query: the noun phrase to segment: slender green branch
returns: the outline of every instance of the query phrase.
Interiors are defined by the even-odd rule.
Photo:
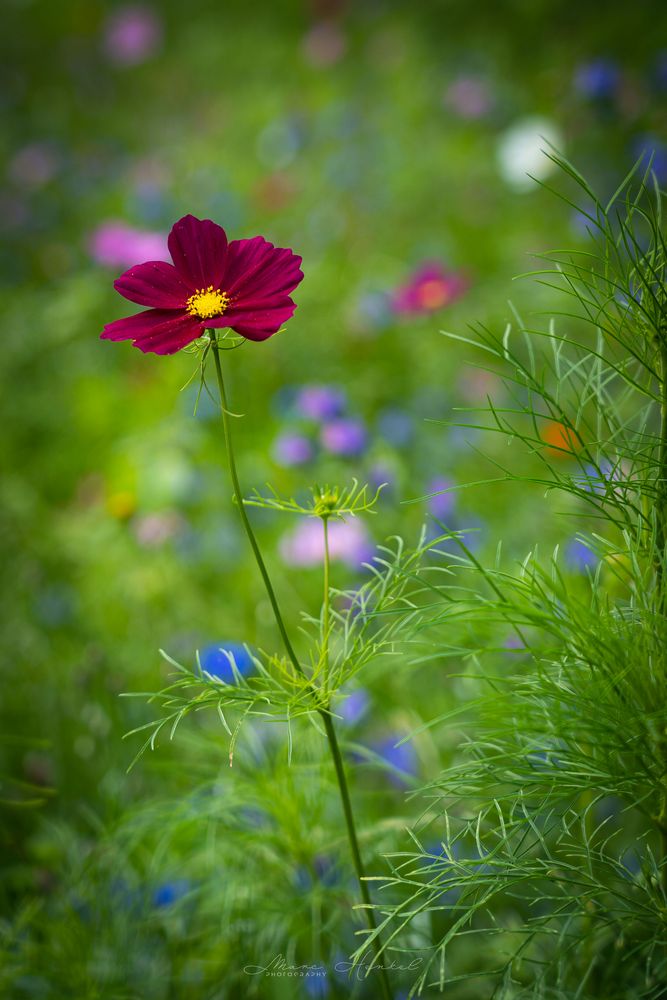
[[[667,612],[667,590],[665,578],[665,548],[667,540],[667,340],[661,340],[660,345],[660,366],[661,418],[658,473],[656,518],[656,571],[657,605],[658,613],[663,617]],[[661,839],[662,883],[663,891],[667,898],[667,788],[663,788],[661,808],[659,818]],[[667,761],[667,748],[663,737],[661,750],[663,759]],[[667,675],[667,662],[664,670]],[[667,329],[663,335],[667,338]]]
[[[363,902],[367,925],[371,934],[375,932],[377,927],[356,833],[354,818],[342,757],[335,730],[333,719],[329,713],[321,712],[336,772],[347,830],[350,848]],[[392,994],[385,967],[382,963],[382,946],[378,936],[374,940],[374,950],[379,963],[378,968],[383,997],[387,1000],[391,1000]]]
[[[322,517],[324,543],[323,600],[323,616],[322,631],[323,653],[323,685],[325,700],[328,705],[330,681],[329,675],[330,667],[329,647],[330,643],[330,558],[328,517]]]
[[[238,478],[233,448],[227,400],[220,358],[220,349],[216,339],[216,333],[211,333],[211,346],[214,359],[221,404],[226,451],[236,501],[245,531],[252,549],[270,601],[275,619],[288,656],[298,673],[304,673],[289,638],[269,575],[246,511]]]
[[[656,537],[657,595],[659,611],[663,614],[667,613],[667,589],[665,585],[665,547],[667,540],[667,340],[660,343],[660,378],[661,418],[658,473],[656,521]],[[667,339],[667,329],[663,333]]]
[[[291,644],[270,578],[246,511],[239,482],[233,448],[228,405],[220,358],[220,351],[215,331],[209,331],[220,397],[226,449],[234,493],[244,528],[252,549],[270,601],[276,622],[288,656],[297,671],[303,675],[304,671]],[[342,804],[351,854],[361,893],[368,927],[372,934],[377,928],[358,842],[354,818],[343,761],[334,726],[328,707],[320,710],[335,770]],[[323,640],[325,653],[325,692],[328,692],[330,613],[329,580],[329,551],[327,521],[325,517],[325,591]],[[380,961],[379,970],[383,1000],[391,1000],[392,994],[386,971]],[[381,958],[381,942],[376,936],[374,945],[379,962]]]

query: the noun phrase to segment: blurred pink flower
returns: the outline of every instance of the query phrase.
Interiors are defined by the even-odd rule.
[[[92,233],[89,240],[89,248],[91,256],[97,263],[107,267],[127,267],[139,260],[149,260],[170,261],[167,245],[167,236],[161,233],[139,230],[118,221],[107,221],[100,224]]]
[[[462,275],[446,270],[439,262],[426,262],[413,272],[407,283],[397,289],[394,293],[392,305],[395,312],[402,315],[412,315],[436,312],[460,298],[467,290],[468,282]]]
[[[131,66],[140,64],[156,52],[162,41],[162,23],[156,12],[149,6],[137,4],[120,7],[109,16],[104,29],[103,45],[105,53],[111,62],[119,66]]]
[[[333,65],[342,58],[346,50],[346,40],[340,28],[333,22],[322,21],[311,28],[303,39],[303,51],[306,59],[313,67],[324,68]]]
[[[331,560],[342,562],[352,568],[358,568],[373,557],[374,548],[368,534],[362,523],[354,518],[347,521],[332,520],[329,524],[329,548]],[[309,519],[301,521],[296,529],[283,536],[280,545],[280,552],[284,561],[290,565],[303,567],[322,565],[324,557],[323,529],[319,519]]]
[[[479,77],[465,75],[459,77],[450,84],[445,93],[444,98],[445,105],[461,117],[465,119],[473,120],[481,118],[488,114],[493,108],[494,103],[493,96],[487,83]]]
[[[176,511],[167,511],[148,513],[137,518],[134,524],[134,533],[138,543],[147,548],[158,547],[171,539],[181,532],[185,526],[185,521]]]

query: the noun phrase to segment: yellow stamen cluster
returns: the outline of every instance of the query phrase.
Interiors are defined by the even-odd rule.
[[[230,301],[230,297],[224,292],[215,289],[211,284],[208,288],[199,289],[187,299],[186,307],[189,314],[203,319],[209,319],[223,314],[229,305]]]

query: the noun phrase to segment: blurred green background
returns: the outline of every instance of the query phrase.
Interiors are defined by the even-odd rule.
[[[278,337],[231,354],[228,365],[243,484],[294,493],[315,482],[387,481],[378,513],[342,544],[333,582],[349,588],[362,579],[369,548],[397,531],[413,544],[430,511],[463,530],[480,550],[493,552],[500,537],[520,556],[536,539],[563,543],[574,586],[587,561],[572,520],[546,519],[542,495],[482,488],[406,505],[440,488],[496,474],[478,449],[504,461],[505,442],[446,427],[458,407],[504,397],[499,379],[470,365],[470,351],[440,335],[478,321],[497,329],[507,323],[510,297],[525,314],[549,309],[553,295],[533,281],[511,285],[512,276],[536,266],[530,251],[583,243],[582,218],[525,176],[551,181],[544,137],[568,155],[602,195],[610,194],[638,156],[653,153],[657,177],[667,182],[667,15],[661,3],[564,5],[553,0],[401,3],[393,0],[124,4],[7,0],[3,8],[2,259],[2,604],[0,986],[5,997],[352,996],[344,977],[261,980],[242,969],[293,944],[295,961],[330,963],[353,947],[350,885],[338,807],[322,745],[304,728],[289,770],[283,735],[248,728],[228,769],[226,736],[217,719],[198,719],[127,773],[139,743],[121,736],[155,715],[151,707],[118,694],[160,688],[170,672],[158,648],[192,665],[196,651],[233,643],[275,648],[273,622],[232,508],[219,417],[205,394],[195,410],[194,355],[159,358],[98,339],[104,323],[135,311],[113,291],[112,279],[132,264],[165,251],[168,228],[184,213],[213,218],[235,239],[259,234],[304,256],[296,316]],[[382,850],[396,849],[419,808],[404,792],[435,774],[457,750],[424,733],[397,759],[392,743],[466,694],[465,683],[436,655],[422,666],[372,666],[345,724],[351,740],[389,757],[405,777],[350,757],[371,869],[380,870]],[[318,549],[297,524],[259,511],[253,516],[290,619],[319,609]],[[397,306],[406,287],[415,300],[408,314]]]

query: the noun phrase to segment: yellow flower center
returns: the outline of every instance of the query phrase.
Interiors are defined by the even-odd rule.
[[[226,310],[230,302],[230,297],[224,292],[216,289],[211,285],[204,289],[199,289],[187,299],[186,307],[189,314],[204,319],[209,319],[223,314]]]

